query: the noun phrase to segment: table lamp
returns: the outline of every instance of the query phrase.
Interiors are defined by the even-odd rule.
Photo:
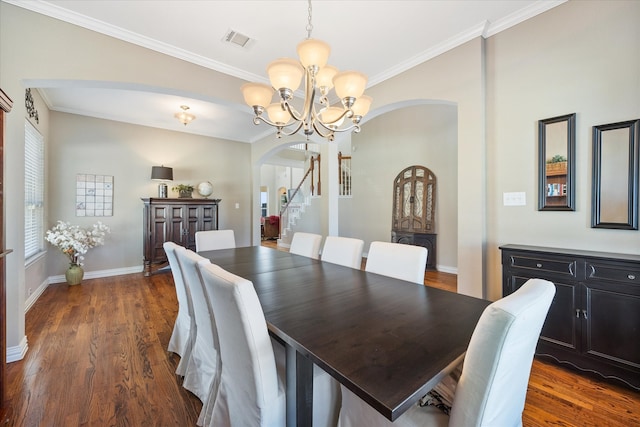
[[[168,193],[168,189],[167,185],[164,181],[173,181],[173,168],[162,166],[152,166],[151,178],[152,180],[161,181],[158,185],[158,198],[167,198]]]

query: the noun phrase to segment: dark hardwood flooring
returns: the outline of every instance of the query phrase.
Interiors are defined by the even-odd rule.
[[[199,400],[180,386],[180,379],[174,374],[179,358],[166,351],[177,309],[171,273],[159,273],[147,278],[137,274],[98,279],[85,280],[81,286],[70,287],[65,284],[50,285],[26,315],[26,331],[29,341],[29,350],[23,360],[9,364],[7,371],[7,403],[10,408],[10,416],[6,425],[35,427],[110,426],[194,426],[201,407]],[[558,366],[534,361],[523,419],[525,426],[576,426],[640,426],[640,393],[617,385],[582,376]],[[425,278],[427,284],[455,291],[456,275],[428,271]]]

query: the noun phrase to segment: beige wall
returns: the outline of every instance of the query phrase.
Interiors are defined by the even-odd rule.
[[[7,351],[26,349],[24,324],[25,296],[30,286],[40,286],[40,277],[61,274],[58,263],[59,254],[51,251],[47,254],[51,261],[43,260],[54,272],[35,264],[27,276],[24,264],[24,120],[26,113],[24,102],[24,80],[56,79],[99,80],[154,86],[205,99],[223,98],[229,102],[243,102],[240,90],[241,80],[100,34],[0,2],[0,86],[14,101],[14,108],[7,118],[5,141],[5,216],[7,224],[6,245],[15,250],[7,259]],[[83,128],[82,135],[58,126],[60,137],[56,142],[56,149],[61,149],[73,160],[63,166],[48,164],[49,175],[59,183],[64,199],[68,193],[64,191],[79,162],[88,163],[109,175],[109,170],[117,170],[113,174],[123,176],[125,164],[144,168],[125,172],[145,182],[126,182],[132,186],[128,201],[114,207],[117,216],[111,243],[132,255],[140,246],[141,228],[135,228],[136,221],[141,224],[141,208],[129,212],[133,204],[141,203],[139,197],[154,194],[153,185],[145,176],[160,149],[183,153],[193,158],[184,157],[170,165],[186,174],[185,180],[212,179],[216,193],[222,198],[221,226],[229,225],[249,230],[251,186],[249,146],[241,144],[227,155],[226,148],[231,142],[184,136],[180,134],[59,114],[55,117]],[[147,153],[130,152],[120,157],[111,156],[107,147],[95,145],[90,149],[80,145],[80,141],[91,144],[96,136],[113,135],[110,142],[117,144],[121,154],[126,147],[133,148],[142,134],[149,135],[145,140]],[[103,262],[96,259],[108,248],[98,248],[87,257],[88,269],[114,266],[119,262],[129,265],[140,263],[141,253],[125,261],[122,254],[109,255]],[[70,204],[61,200],[60,206],[48,213],[49,225],[63,215],[69,215]],[[116,178],[116,197],[126,197],[124,182]],[[250,233],[238,229],[239,243],[250,242]],[[68,144],[77,144],[78,152],[89,157],[77,158]],[[45,143],[53,143],[51,135],[44,129]],[[100,158],[110,158],[114,165],[102,165]],[[46,115],[46,106],[37,105],[41,116]],[[236,177],[240,177],[237,187],[228,184]],[[238,201],[241,209],[229,211]],[[208,140],[213,144],[202,154]],[[130,233],[130,244],[126,243],[125,233]],[[90,121],[98,128],[93,129],[86,126]],[[25,277],[36,282],[25,285]],[[189,79],[175,79],[182,75],[188,75]],[[133,228],[125,230],[119,228],[126,225]],[[58,189],[49,185],[50,193]],[[219,171],[213,172],[213,167],[219,167]]]
[[[408,167],[416,164],[427,167],[437,176],[436,208],[437,258],[438,270],[456,273],[457,267],[457,219],[458,215],[457,196],[458,187],[457,150],[457,109],[454,105],[426,104],[397,109],[379,116],[367,122],[360,133],[352,136],[352,166],[353,198],[340,199],[340,235],[365,239],[365,253],[371,242],[376,240],[389,241],[391,230],[393,194],[393,182],[399,172]]]
[[[219,206],[219,228],[233,229],[238,245],[248,245],[250,241],[250,229],[245,225],[249,222],[250,184],[249,145],[240,143],[68,114],[53,112],[50,140],[49,215],[51,225],[60,218],[87,227],[99,220],[110,226],[113,232],[107,236],[105,245],[90,250],[85,259],[86,272],[142,266],[142,204],[140,197],[157,197],[157,183],[150,180],[151,166],[163,164],[173,168],[174,180],[169,186],[169,196],[178,197],[170,188],[179,183],[196,185],[203,181],[210,181],[215,188],[211,198],[222,199]],[[75,216],[75,182],[77,173],[89,173],[114,176],[114,215],[110,217],[92,218]],[[67,263],[63,255],[49,257],[49,274],[62,274]],[[194,191],[194,197],[201,197]],[[237,202],[241,208],[234,208]]]
[[[590,229],[591,126],[640,117],[640,40],[640,1],[571,1],[485,40],[480,37],[367,90],[374,97],[371,125],[375,126],[373,117],[409,105],[427,102],[455,105],[457,113],[457,161],[450,167],[457,170],[457,263],[460,292],[495,299],[501,295],[499,245],[507,243],[531,244],[640,254],[640,231]],[[0,86],[16,101],[7,122],[5,161],[7,246],[16,251],[7,258],[7,346],[17,346],[24,337],[25,280],[23,230],[23,203],[24,79],[80,79],[113,81],[162,87],[204,98],[219,98],[241,104],[241,80],[0,2]],[[116,234],[112,243],[123,249],[127,238],[119,227],[139,222],[138,197],[155,193],[154,185],[147,180],[148,166],[161,159],[152,157],[164,151],[188,154],[172,165],[178,174],[189,171],[184,180],[210,179],[222,199],[223,210],[240,202],[240,211],[223,211],[220,219],[235,217],[241,226],[253,229],[253,235],[239,235],[241,241],[259,242],[259,204],[260,166],[279,144],[303,142],[303,137],[279,141],[271,137],[247,147],[232,148],[228,141],[213,140],[55,113],[50,124],[40,123],[46,140],[61,151],[51,158],[49,175],[60,189],[50,187],[50,194],[62,194],[49,213],[49,223],[68,212],[69,204],[64,191],[80,162],[88,162],[95,168],[133,179],[129,199],[116,205]],[[575,212],[537,212],[537,120],[577,112],[577,208]],[[336,198],[322,196],[322,234],[327,234],[336,228],[331,219],[338,203]],[[110,255],[100,262],[89,254],[88,268],[136,264],[137,260]],[[502,193],[523,190],[528,200],[525,207],[502,207]],[[121,165],[106,165],[84,155],[100,156],[132,165],[126,172]],[[237,188],[226,183],[243,173],[248,179]],[[248,169],[235,173],[220,166],[223,161]],[[335,145],[322,147],[324,159],[334,158]],[[116,197],[127,197],[119,183],[122,178],[116,178]],[[131,256],[138,251],[139,239],[131,237]],[[219,180],[211,165],[230,175]],[[79,142],[94,144],[98,135],[105,144],[83,147]],[[65,124],[83,129],[82,133],[72,133]],[[64,161],[64,170],[54,170],[54,163]],[[323,160],[323,176],[332,169]],[[380,171],[362,169],[363,177]],[[362,134],[353,139],[367,136],[366,122]],[[59,268],[54,257],[49,268]],[[190,79],[175,79],[176,75],[188,75]],[[131,236],[140,235],[140,230],[131,229]],[[59,273],[46,271],[35,276]],[[122,159],[105,147],[122,154]],[[349,231],[340,226],[340,235]],[[139,150],[138,141],[146,147]]]
[[[451,51],[447,52],[400,75],[386,81],[370,89],[369,93],[374,99],[375,110],[391,111],[398,105],[426,101],[456,105],[458,124],[457,128],[458,212],[457,248],[458,292],[480,297],[484,294],[485,258],[486,188],[485,184],[486,176],[485,162],[486,156],[485,135],[484,68],[484,41],[480,38],[471,41]],[[379,173],[372,169],[370,173]]]
[[[488,253],[487,264],[489,295],[493,300],[501,295],[501,269],[499,245],[511,243],[640,254],[640,231],[591,229],[592,147],[592,126],[640,118],[640,55],[634,54],[640,51],[640,1],[598,1],[580,2],[570,1],[487,40],[487,243]],[[576,212],[537,211],[537,120],[576,112]],[[527,200],[526,207],[502,207],[502,193],[512,191],[525,191]]]

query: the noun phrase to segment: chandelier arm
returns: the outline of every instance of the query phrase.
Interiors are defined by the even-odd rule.
[[[318,134],[320,137],[329,139],[331,142],[333,139],[333,134],[334,130],[327,127],[319,121],[314,121],[312,124],[313,128]],[[319,122],[322,125],[320,129],[320,127],[316,126]],[[325,134],[321,128],[326,130],[329,131]]]
[[[283,132],[283,127],[280,127],[280,131],[282,135],[289,136],[293,135],[298,132],[301,128],[303,124],[303,122],[301,121],[297,124],[296,128],[288,132]]]
[[[304,114],[302,117],[295,109],[295,108],[290,105],[288,101],[282,101],[281,103],[282,105],[288,112],[295,122],[303,122],[304,120]]]
[[[280,124],[272,122],[268,119],[266,119],[261,115],[259,116],[255,116],[253,120],[254,124],[259,125],[261,121],[262,122],[273,127],[275,127],[279,128],[291,125],[294,123]]]

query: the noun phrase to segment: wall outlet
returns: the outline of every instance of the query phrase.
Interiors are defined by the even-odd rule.
[[[33,292],[32,288],[29,288],[28,291],[28,295],[31,296]]]
[[[240,204],[239,203],[235,203],[235,209],[239,209],[240,208]]]

